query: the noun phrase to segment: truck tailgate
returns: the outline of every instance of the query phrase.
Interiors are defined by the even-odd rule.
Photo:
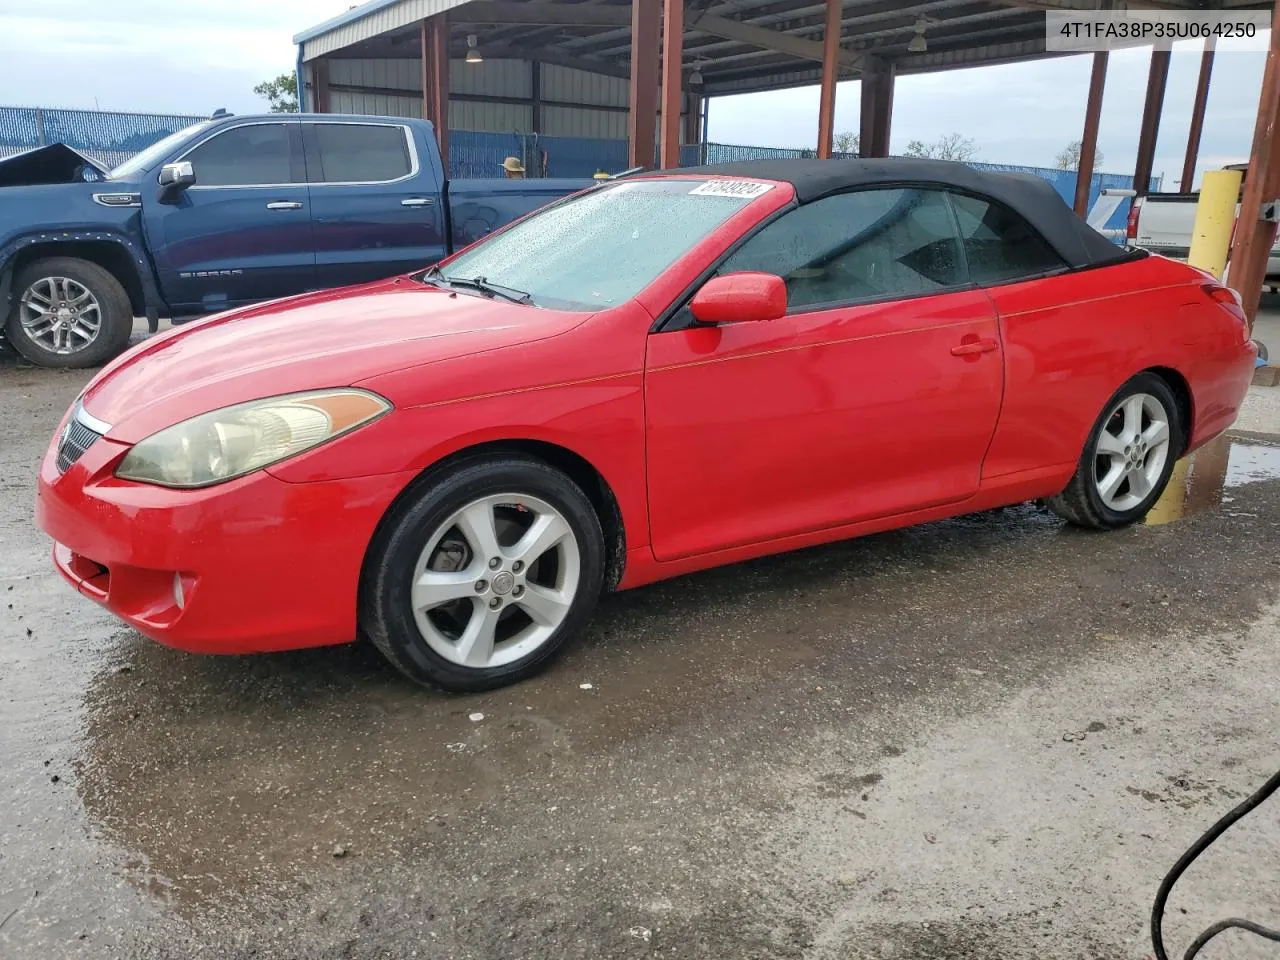
[[[1135,244],[1150,251],[1177,258],[1185,258],[1188,253],[1195,220],[1198,194],[1180,194],[1158,195],[1152,194],[1143,199],[1140,206]]]

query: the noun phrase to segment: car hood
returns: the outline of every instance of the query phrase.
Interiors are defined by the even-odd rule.
[[[0,159],[0,187],[23,186],[87,182],[94,183],[105,180],[107,172],[104,167],[89,157],[62,143],[57,143],[32,149]]]
[[[116,359],[96,376],[81,397],[86,412],[112,425],[107,437],[131,444],[160,429],[205,412],[238,403],[302,390],[349,385],[393,371],[556,336],[584,322],[589,315],[549,310],[429,287],[404,277],[353,288],[302,295],[219,314],[156,336]]]

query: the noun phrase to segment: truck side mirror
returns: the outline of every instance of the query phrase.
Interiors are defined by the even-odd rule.
[[[172,204],[176,203],[183,192],[189,187],[196,184],[197,180],[192,164],[188,160],[164,165],[161,169],[158,180],[160,187],[157,198],[161,203]]]

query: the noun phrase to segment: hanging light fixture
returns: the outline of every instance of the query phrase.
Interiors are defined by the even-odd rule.
[[[689,77],[689,84],[692,86],[699,86],[703,84],[704,79],[699,65],[695,64]]]
[[[478,49],[476,35],[472,34],[467,36],[467,44],[468,50],[464,61],[469,64],[477,64],[483,62],[483,58]]]
[[[921,16],[914,24],[914,35],[909,42],[907,46],[907,51],[913,53],[922,53],[927,51],[928,47],[927,41],[924,35],[929,23]]]

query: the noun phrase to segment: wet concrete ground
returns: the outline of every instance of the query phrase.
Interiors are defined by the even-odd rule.
[[[591,634],[542,678],[498,693],[458,698],[413,688],[363,646],[250,658],[202,658],[165,650],[124,628],[57,579],[30,517],[34,469],[58,418],[87,376],[0,368],[0,838],[0,958],[114,957],[757,958],[1139,958],[1147,952],[1146,913],[1162,873],[1204,828],[1280,766],[1280,439],[1267,407],[1250,406],[1252,433],[1232,435],[1182,466],[1150,525],[1105,535],[1074,531],[1027,505],[714,571],[606,599]],[[1168,930],[1175,945],[1222,915],[1280,920],[1280,799],[1249,818],[1197,865],[1175,897]],[[1205,957],[1274,955],[1233,940]]]

